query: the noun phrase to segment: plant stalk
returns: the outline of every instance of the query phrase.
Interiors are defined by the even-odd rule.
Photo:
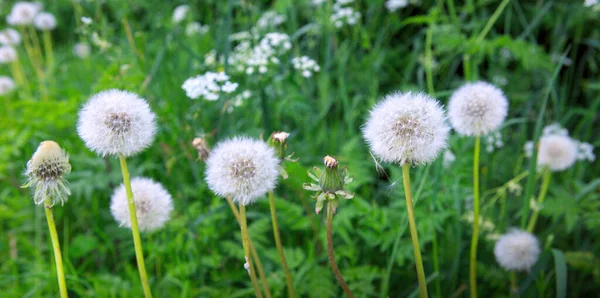
[[[56,266],[57,276],[59,286],[60,296],[62,298],[67,298],[68,296],[65,278],[63,265],[60,246],[59,240],[52,211],[51,203],[50,199],[45,199],[45,211],[49,230],[53,247],[54,254]]]
[[[241,230],[243,247],[246,260],[249,266],[249,273],[251,280],[253,286],[255,291],[256,297],[261,298],[263,297],[259,287],[258,283],[252,262],[252,259],[250,253],[249,240],[249,236],[247,228],[246,210],[244,205],[239,205],[240,219],[240,226]]]
[[[537,203],[538,207],[541,207],[541,205],[544,201],[550,184],[551,178],[551,172],[549,169],[545,168],[542,173],[543,177],[541,189],[536,203]],[[533,213],[530,219],[529,223],[527,227],[527,232],[532,233],[535,227],[536,222],[539,214],[540,209],[536,208]]]
[[[326,230],[327,246],[328,257],[334,274],[340,286],[348,297],[353,298],[355,297],[349,288],[342,275],[335,260],[332,237],[332,227],[333,209],[332,205],[328,203],[327,206],[327,226]]]
[[[269,191],[269,198],[271,215],[272,219],[273,231],[276,244],[282,264],[286,277],[287,286],[288,290],[288,297],[294,298],[295,296],[293,285],[293,281],[290,273],[281,242],[276,213],[275,199],[273,191]]]
[[[479,164],[481,141],[479,135],[475,140],[474,158],[473,165],[473,195],[474,199],[473,202],[474,208],[473,231],[470,254],[470,288],[471,298],[477,298],[477,282],[476,278],[477,274],[476,270],[477,262],[477,250],[479,234],[480,205],[479,198]]]

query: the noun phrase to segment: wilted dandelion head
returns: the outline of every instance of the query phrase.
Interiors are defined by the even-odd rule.
[[[524,231],[515,229],[510,231],[502,236],[495,244],[494,253],[497,261],[505,270],[509,271],[513,270],[520,271],[529,271],[535,264],[539,258],[540,250],[538,241],[534,235]]]
[[[62,205],[67,200],[70,193],[67,183],[63,176],[71,172],[71,167],[68,154],[54,141],[43,141],[39,146],[31,158],[27,163],[25,174],[27,181],[22,187],[33,188],[34,192],[34,203],[41,204],[49,199],[49,208],[59,201]]]
[[[137,220],[140,231],[145,232],[153,231],[163,227],[168,220],[173,209],[173,204],[171,195],[166,191],[162,185],[148,178],[137,177],[130,180],[136,211]],[[113,216],[120,226],[124,227],[131,228],[131,222],[126,191],[125,187],[122,183],[114,192],[111,198],[111,203],[110,208]]]
[[[15,84],[14,80],[12,78],[5,76],[0,76],[0,95],[3,95],[11,91],[16,87]]]
[[[212,150],[207,160],[206,176],[206,180],[210,189],[217,195],[225,197],[231,197],[233,201],[241,205],[247,205],[255,202],[267,192],[274,189],[277,182],[279,162],[274,150],[264,142],[245,137],[235,137],[235,138],[221,142]]]
[[[446,147],[449,128],[445,120],[444,112],[436,100],[423,93],[414,93],[410,92],[404,93],[397,92],[387,96],[372,109],[368,120],[363,129],[363,135],[370,147],[371,152],[378,158],[385,162],[396,162],[401,165],[407,162],[414,164],[419,164],[431,162],[437,157],[441,150]]]
[[[78,133],[89,149],[103,156],[121,154],[125,156],[131,156],[150,146],[155,136],[156,131],[155,116],[147,102],[134,93],[112,89],[93,95],[80,111],[77,127]]]
[[[0,47],[0,64],[5,64],[10,63],[14,61],[18,58],[17,51],[11,46],[6,45]]]
[[[448,111],[450,122],[455,130],[460,134],[470,136],[481,136],[498,129],[505,119],[508,111],[508,101],[502,91],[493,85],[485,82],[466,83],[454,92],[451,97],[448,106]]]
[[[39,29],[44,31],[48,30],[52,30],[56,27],[57,23],[55,18],[53,14],[47,12],[44,12],[40,13],[35,17],[34,22],[35,27]]]
[[[8,24],[13,25],[29,25],[33,23],[35,17],[42,9],[42,4],[37,2],[27,2],[23,1],[21,2],[17,2],[14,4],[10,13],[6,19]]]
[[[570,167],[576,162],[578,151],[577,143],[567,135],[546,135],[541,138],[540,142],[537,162],[539,167],[546,167],[553,171],[563,171]]]
[[[21,37],[19,33],[19,32],[14,29],[10,28],[8,28],[1,31],[0,32],[0,44],[13,46],[18,45],[21,43]]]

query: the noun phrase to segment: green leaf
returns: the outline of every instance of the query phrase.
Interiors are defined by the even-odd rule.
[[[554,261],[556,276],[556,298],[566,298],[567,282],[567,266],[564,255],[562,251],[555,249],[551,249],[554,257]]]

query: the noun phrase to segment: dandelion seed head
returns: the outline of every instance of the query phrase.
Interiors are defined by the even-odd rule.
[[[220,142],[211,152],[207,160],[206,175],[206,180],[210,189],[217,195],[225,197],[231,197],[233,201],[241,205],[247,205],[255,202],[269,191],[274,189],[276,185],[279,172],[279,160],[276,155],[274,150],[264,142],[245,137],[236,137],[234,138]]]
[[[53,30],[55,28],[57,24],[56,19],[53,14],[47,12],[44,12],[40,13],[35,17],[34,22],[35,27],[43,31]]]
[[[19,45],[21,42],[21,36],[17,30],[11,28],[7,28],[1,31],[0,32],[0,44],[6,45],[13,46]]]
[[[91,50],[90,45],[86,43],[78,43],[73,46],[73,53],[78,57],[82,59],[89,57]]]
[[[175,8],[173,12],[173,22],[176,23],[176,24],[181,22],[186,18],[190,8],[188,5],[180,5]]]
[[[529,271],[535,264],[539,258],[540,250],[539,243],[535,236],[525,231],[514,229],[503,235],[500,238],[495,244],[494,253],[497,261],[506,271]]]
[[[541,137],[538,155],[538,166],[542,167],[546,166],[552,171],[562,171],[567,169],[573,165],[577,160],[578,148],[576,142],[568,136],[564,135],[549,135]]]
[[[34,19],[38,13],[43,9],[42,4],[37,2],[29,2],[21,1],[14,4],[10,13],[6,18],[8,25],[29,25],[33,23]]]
[[[385,5],[388,10],[388,11],[393,12],[401,8],[403,8],[409,5],[409,0],[389,0],[385,2]]]
[[[89,149],[103,156],[121,154],[125,156],[131,156],[150,146],[154,139],[156,131],[155,116],[147,102],[134,93],[112,89],[93,95],[80,111],[77,127],[78,133]]]
[[[14,81],[12,78],[5,76],[0,76],[0,95],[3,95],[8,93],[15,89],[16,86]]]
[[[15,61],[18,57],[17,51],[11,46],[5,45],[0,47],[0,64],[7,64]]]
[[[141,232],[148,232],[156,230],[164,226],[166,222],[170,219],[170,214],[173,209],[172,197],[168,192],[160,183],[156,182],[151,179],[142,177],[131,178],[131,187],[133,195],[138,225]],[[114,192],[111,198],[111,202],[110,207],[112,215],[121,227],[131,228],[131,223],[127,197],[125,186],[122,183]]]
[[[54,141],[43,141],[39,146],[31,158],[27,163],[25,174],[27,181],[22,187],[30,187],[34,189],[34,201],[37,205],[44,203],[46,199],[50,199],[50,207],[59,201],[62,205],[66,201],[70,193],[67,183],[63,176],[71,172],[71,167],[68,154]]]
[[[407,162],[414,164],[421,164],[433,161],[447,145],[449,128],[445,120],[444,112],[436,100],[422,93],[401,93],[397,92],[387,96],[382,100],[371,110],[369,118],[363,129],[363,135],[369,146],[372,153],[381,160],[385,162],[395,162],[401,165]]]
[[[448,106],[448,113],[450,122],[455,130],[460,134],[468,136],[479,136],[487,134],[498,129],[504,121],[507,115],[508,109],[508,101],[501,90],[493,85],[485,82],[466,83],[454,92],[451,97]]]

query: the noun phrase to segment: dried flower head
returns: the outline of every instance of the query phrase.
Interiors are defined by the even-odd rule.
[[[24,2],[17,2],[14,4],[10,13],[6,18],[8,25],[29,25],[33,23],[35,17],[42,9],[42,4],[35,2],[28,2],[22,1]]]
[[[19,45],[21,42],[21,37],[18,31],[14,29],[10,28],[7,28],[1,31],[0,32],[0,44],[6,45],[13,46]]]
[[[287,143],[287,138],[289,137],[289,133],[285,132],[273,132],[267,141],[267,144],[272,147],[275,151],[277,156],[281,160],[285,159],[286,155]]]
[[[353,178],[349,174],[347,168],[339,169],[339,162],[333,157],[328,155],[323,158],[323,161],[325,167],[324,171],[316,167],[314,167],[312,172],[308,172],[309,178],[318,183],[307,183],[303,184],[303,189],[317,192],[311,197],[317,200],[316,204],[315,211],[317,214],[323,209],[325,201],[329,203],[332,207],[334,213],[339,205],[339,197],[347,199],[352,199],[355,195],[345,190],[346,185],[352,182]]]
[[[518,271],[528,271],[535,265],[538,260],[540,252],[539,243],[535,236],[525,231],[514,229],[503,235],[495,244],[494,253],[497,261],[505,270],[509,271],[513,270]]]
[[[25,172],[28,181],[21,187],[26,188],[30,187],[34,189],[34,201],[37,205],[47,202],[46,206],[51,207],[58,202],[62,204],[67,200],[70,193],[67,182],[63,176],[71,172],[71,167],[68,154],[54,141],[43,141],[39,146],[31,158],[27,163],[27,168]]]
[[[89,149],[103,156],[121,154],[125,156],[131,156],[150,146],[154,139],[156,131],[155,116],[147,102],[134,93],[112,89],[93,95],[80,111],[77,127],[78,133]]]
[[[276,185],[279,172],[279,160],[275,154],[275,151],[264,142],[245,137],[237,137],[220,142],[212,151],[206,162],[206,180],[210,189],[217,195],[225,197],[229,197],[235,202],[241,205],[247,205],[255,202],[269,191],[274,189]]]
[[[384,162],[396,162],[401,165],[407,162],[414,164],[421,164],[433,161],[447,145],[449,128],[446,122],[444,112],[436,100],[422,93],[414,93],[410,92],[404,93],[397,92],[387,96],[372,109],[368,120],[363,129],[363,135],[369,146],[372,153]]]
[[[547,135],[540,138],[540,143],[537,162],[539,167],[546,167],[553,171],[562,171],[567,169],[573,165],[577,160],[578,148],[576,142],[567,135]]]
[[[0,95],[3,95],[8,93],[15,89],[16,86],[14,80],[13,82],[12,78],[5,76],[0,76]]]
[[[470,136],[481,136],[498,129],[505,119],[508,111],[508,101],[502,91],[493,85],[485,82],[474,82],[465,84],[454,92],[451,97],[448,106],[448,112],[450,121],[454,129],[460,134]]]
[[[53,14],[47,12],[43,12],[41,13],[40,13],[35,17],[34,22],[35,27],[43,31],[47,31],[52,30],[56,27],[57,24],[56,19]]]
[[[10,63],[14,61],[18,58],[17,52],[13,47],[6,45],[0,47],[0,64],[6,64]]]
[[[173,209],[172,197],[161,184],[156,182],[151,179],[142,177],[131,178],[131,185],[136,211],[136,215],[140,231],[144,232],[148,232],[156,230],[162,227],[170,218],[170,214]],[[122,183],[114,192],[111,198],[111,203],[110,208],[113,216],[120,226],[124,227],[131,228],[131,223],[127,197],[125,186]]]
[[[205,162],[209,155],[210,151],[205,139],[203,138],[194,138],[192,142],[192,146],[197,150],[198,154],[198,159]]]

